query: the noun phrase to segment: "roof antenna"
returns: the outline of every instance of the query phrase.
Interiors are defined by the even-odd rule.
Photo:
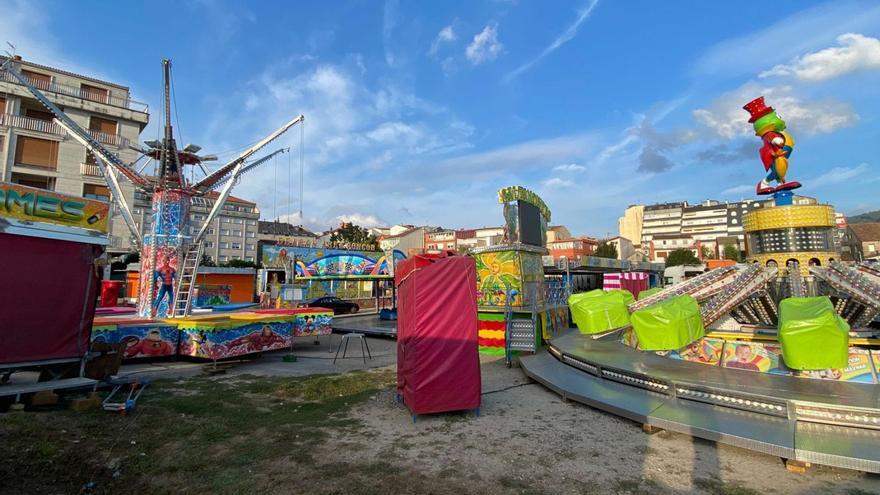
[[[16,49],[15,45],[6,40],[6,44],[10,47],[11,51],[10,53],[10,50],[4,50],[7,56],[7,60],[4,62],[3,66],[6,66],[7,63],[11,63],[11,61],[15,59],[16,55]]]

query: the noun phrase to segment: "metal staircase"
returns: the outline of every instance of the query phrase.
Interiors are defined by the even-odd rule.
[[[187,316],[190,312],[192,300],[191,298],[202,253],[202,243],[198,242],[190,245],[186,251],[178,272],[178,279],[174,297],[173,316],[175,318]]]

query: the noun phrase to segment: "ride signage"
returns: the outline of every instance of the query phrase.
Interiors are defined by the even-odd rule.
[[[0,182],[0,217],[7,217],[22,221],[39,222],[48,223],[97,231],[104,233],[108,232],[109,203],[56,193],[51,191],[14,184]]]

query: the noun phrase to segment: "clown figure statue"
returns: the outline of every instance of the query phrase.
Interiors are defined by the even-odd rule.
[[[743,108],[750,113],[749,123],[752,123],[757,136],[761,137],[763,145],[760,149],[760,156],[767,174],[763,180],[758,183],[756,193],[760,195],[772,194],[779,191],[787,191],[801,187],[800,183],[795,181],[787,182],[785,178],[788,168],[788,160],[794,146],[791,136],[785,130],[787,124],[778,116],[773,108],[766,106],[762,96],[746,104]],[[771,181],[777,181],[777,186],[771,185]]]

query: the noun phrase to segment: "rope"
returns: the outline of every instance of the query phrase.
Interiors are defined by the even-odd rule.
[[[273,158],[274,175],[273,186],[273,216],[276,223],[278,219],[277,212],[277,154]]]
[[[304,130],[305,122],[304,120],[300,122],[301,135],[300,136],[300,177],[299,212],[300,222],[303,222],[303,203],[304,159]]]
[[[290,150],[288,147],[288,161],[287,168],[288,174],[287,207],[293,210],[293,204],[291,196],[292,194],[292,178]]]

